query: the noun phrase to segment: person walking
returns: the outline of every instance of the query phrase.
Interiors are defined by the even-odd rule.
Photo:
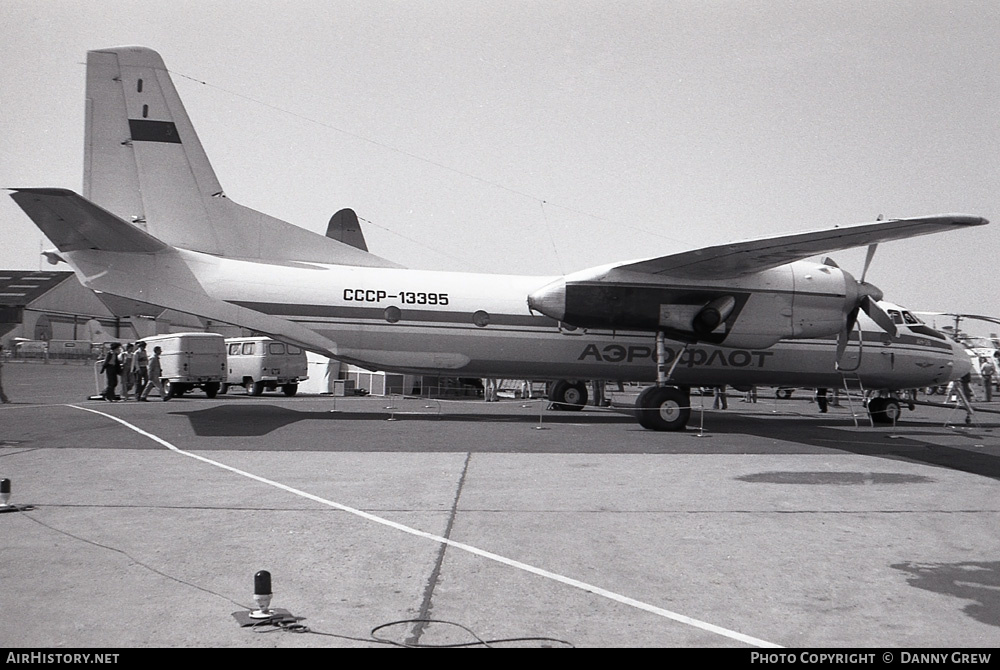
[[[138,399],[139,401],[148,402],[147,398],[150,392],[154,387],[158,389],[162,400],[167,401],[170,399],[164,390],[161,379],[161,372],[160,355],[162,351],[161,346],[155,346],[153,352],[152,356],[148,358],[148,381]]]
[[[728,409],[728,403],[726,389],[726,385],[714,387],[714,398],[713,409]]]
[[[128,343],[125,348],[119,355],[121,398],[124,400],[128,400],[130,392],[134,384],[133,370],[134,346],[132,343]],[[138,390],[135,397],[138,398]]]
[[[499,380],[495,378],[483,378],[484,390],[484,398],[485,402],[494,402],[498,401],[498,394]]]
[[[120,343],[114,342],[105,356],[100,371],[106,375],[106,386],[103,396],[106,401],[113,402],[117,400],[116,389],[118,384]]]
[[[980,359],[981,363],[981,371],[985,393],[985,401],[989,403],[992,399],[993,389],[993,377],[996,372],[995,368],[987,356]]]
[[[820,413],[828,413],[828,388],[817,388],[815,396],[816,402],[819,409]]]
[[[532,384],[531,380],[522,380],[521,385],[521,399],[528,400],[532,399]]]
[[[146,342],[140,341],[136,344],[136,348],[133,359],[133,374],[136,396],[137,401],[149,380],[148,373],[148,365],[149,357],[146,351]]]

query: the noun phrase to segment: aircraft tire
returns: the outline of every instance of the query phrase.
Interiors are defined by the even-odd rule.
[[[868,400],[866,407],[869,414],[874,424],[875,423],[883,423],[882,417],[883,415],[882,398],[874,397]]]
[[[893,398],[871,398],[868,403],[868,410],[873,423],[880,424],[892,424],[900,419],[901,411],[901,406],[899,402]]]
[[[552,403],[554,409],[565,411],[579,411],[587,404],[588,396],[585,382],[575,381],[559,380],[553,384],[549,399]]]
[[[684,430],[690,417],[690,396],[680,389],[673,387],[650,387],[641,393],[636,402],[639,423],[645,428],[658,431],[677,431]]]
[[[654,430],[650,417],[652,413],[650,409],[650,403],[649,396],[657,390],[657,386],[645,388],[639,395],[636,400],[635,406],[637,414],[638,423],[644,428]]]

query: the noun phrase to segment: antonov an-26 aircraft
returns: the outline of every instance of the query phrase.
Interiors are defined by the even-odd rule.
[[[881,307],[882,291],[828,262],[809,262],[804,259],[836,250],[882,242],[988,223],[975,216],[943,215],[881,221],[723,245],[637,261],[610,264],[564,276],[513,276],[405,269],[354,244],[313,233],[239,205],[226,198],[159,54],[147,48],[128,46],[88,52],[87,67],[84,193],[48,188],[15,188],[12,197],[52,242],[86,287],[241,326],[365,368],[434,375],[552,380],[552,400],[578,406],[585,402],[584,380],[656,381],[636,401],[641,425],[654,430],[682,430],[690,416],[690,386],[736,385],[841,386],[844,374],[869,389],[895,390],[943,384],[968,372],[968,357],[959,346],[922,324],[908,325],[897,307]],[[876,335],[858,326],[880,324]]]

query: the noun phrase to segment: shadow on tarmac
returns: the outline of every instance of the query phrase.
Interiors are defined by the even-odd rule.
[[[542,421],[545,425],[620,425],[628,431],[621,440],[601,446],[599,450],[610,453],[681,453],[704,454],[742,453],[821,453],[827,449],[894,460],[920,463],[1000,480],[1000,458],[994,445],[986,451],[980,443],[993,437],[988,426],[954,430],[929,424],[900,424],[900,433],[890,428],[853,427],[842,415],[823,416],[761,416],[718,412],[711,414],[709,433],[718,437],[719,441],[678,439],[692,436],[698,432],[699,417],[694,414],[687,432],[657,433],[640,429],[630,411],[545,412]],[[540,423],[538,414],[509,414],[480,412],[450,413],[427,409],[425,413],[396,410],[364,411],[301,411],[274,404],[222,404],[203,409],[170,413],[188,418],[196,435],[203,437],[259,437],[301,422],[312,421],[360,424],[381,423],[393,417],[400,422],[439,423],[443,426],[480,423],[533,425]],[[463,443],[462,450],[496,451],[495,445]],[[559,451],[574,452],[577,446],[571,438],[562,443]],[[969,442],[967,447],[948,444],[957,440]],[[594,453],[593,447],[585,447],[580,452]],[[411,449],[415,447],[396,445],[395,449]]]
[[[283,427],[303,421],[370,422],[383,422],[394,416],[406,421],[429,421],[507,423],[531,424],[539,422],[538,415],[525,414],[521,415],[477,413],[440,413],[432,409],[419,412],[403,410],[389,410],[357,412],[324,410],[318,411],[299,411],[276,405],[254,404],[229,406],[219,405],[206,409],[187,412],[170,412],[175,415],[187,417],[197,435],[205,437],[214,436],[232,437],[239,436],[263,436]],[[630,415],[614,413],[545,413],[544,423],[564,424],[584,422],[590,424],[632,424],[636,422]]]
[[[936,563],[901,563],[890,565],[894,569],[909,573],[908,582],[911,586],[933,592],[973,601],[962,610],[969,616],[982,623],[1000,628],[1000,562],[986,562]]]
[[[920,463],[1000,480],[1000,460],[994,447],[991,451],[973,450],[984,441],[993,439],[990,426],[955,430],[924,424],[915,431],[916,424],[908,422],[899,425],[900,433],[890,428],[855,428],[844,424],[843,418],[802,417],[798,418],[760,418],[752,416],[728,415],[713,418],[713,433],[741,434],[761,438],[781,439],[828,449],[834,449],[860,455]],[[968,440],[968,447],[959,447],[941,443],[946,439],[955,439]]]

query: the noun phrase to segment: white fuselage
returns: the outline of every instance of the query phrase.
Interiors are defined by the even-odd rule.
[[[553,319],[529,311],[526,296],[557,277],[501,275],[296,263],[274,265],[181,252],[207,292],[215,298],[300,324],[336,343],[335,357],[369,368],[433,375],[543,379],[594,379],[648,381],[655,380],[655,338],[652,333],[568,328]],[[836,366],[836,335],[819,338],[784,340],[771,347],[739,348],[667,343],[668,363],[680,354],[672,382],[693,385],[759,385],[840,386],[844,381]],[[856,331],[841,365],[867,387],[899,389],[942,384],[964,373],[955,370],[958,344],[902,330],[899,338],[893,340],[870,324],[871,332]],[[773,288],[752,294],[746,310],[753,315],[753,300],[775,301]]]

